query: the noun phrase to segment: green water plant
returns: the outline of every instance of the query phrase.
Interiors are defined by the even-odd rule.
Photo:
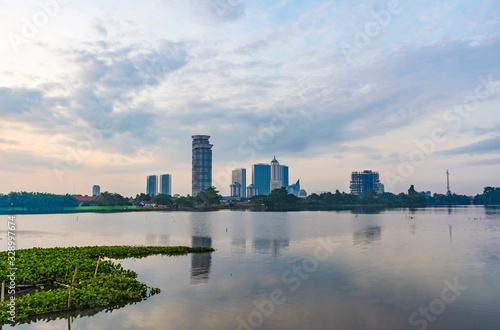
[[[29,322],[30,318],[48,313],[99,308],[140,301],[160,292],[158,288],[152,288],[136,280],[137,274],[133,271],[125,269],[118,263],[109,259],[141,258],[151,255],[183,255],[189,253],[203,253],[215,251],[211,248],[175,246],[171,247],[147,246],[90,246],[86,247],[40,248],[22,249],[15,251],[15,264],[9,263],[8,251],[0,252],[0,282],[5,282],[5,301],[0,304],[0,324],[13,324]],[[12,315],[10,301],[15,301],[15,315]]]

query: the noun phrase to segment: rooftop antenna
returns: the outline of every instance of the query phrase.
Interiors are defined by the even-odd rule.
[[[448,168],[446,172],[447,178],[447,195],[450,195],[451,194],[449,180],[449,172]]]

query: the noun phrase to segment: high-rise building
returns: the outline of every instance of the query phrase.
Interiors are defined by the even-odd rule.
[[[192,196],[196,196],[199,192],[212,186],[212,150],[213,145],[209,143],[210,136],[206,135],[192,135],[192,150]]]
[[[263,195],[269,195],[270,191],[270,183],[271,177],[270,166],[269,164],[265,164],[259,163],[261,164],[254,164],[252,167],[252,185],[258,190],[258,194]]]
[[[281,174],[282,186],[286,188],[287,188],[289,184],[289,170],[288,166],[284,165],[281,165]]]
[[[159,176],[159,194],[167,195],[171,196],[172,194],[172,175],[170,174],[163,174]]]
[[[350,187],[351,193],[360,197],[366,197],[369,190],[373,190],[377,194],[382,193],[382,188],[381,183],[379,179],[379,173],[375,171],[367,170],[361,172],[352,172],[351,176]]]
[[[247,198],[246,197],[246,169],[242,168],[238,169],[236,169],[232,171],[232,182],[235,183],[239,183],[240,185],[241,193],[240,191],[239,197]]]
[[[246,189],[246,194],[247,198],[250,198],[259,194],[257,187],[256,187],[252,184],[250,184]]]
[[[271,193],[274,189],[278,189],[282,187],[283,187],[283,185],[281,173],[281,167],[276,159],[276,157],[275,156],[271,163],[270,167],[271,171],[270,176],[271,176],[270,181],[270,187]]]
[[[100,196],[100,186],[98,185],[94,185],[92,189],[92,196]]]
[[[152,196],[154,196],[158,194],[158,179],[157,175],[151,175],[147,177],[147,191],[146,193]]]
[[[300,190],[300,180],[298,180],[295,184],[291,185],[290,184],[287,188],[287,192],[290,194],[294,194],[292,195],[298,196]]]
[[[244,190],[239,182],[234,182],[234,183],[230,185],[230,196],[233,197],[241,198],[242,196],[241,197],[242,190]]]

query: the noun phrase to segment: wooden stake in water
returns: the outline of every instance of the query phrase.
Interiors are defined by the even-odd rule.
[[[95,278],[99,265],[99,261],[100,263],[101,256],[99,256],[96,267],[94,275]]]
[[[69,308],[71,308],[71,298],[72,288],[74,281],[75,281],[77,272],[78,266],[76,266],[74,273],[73,279],[72,280],[71,285],[69,289],[68,307]]]

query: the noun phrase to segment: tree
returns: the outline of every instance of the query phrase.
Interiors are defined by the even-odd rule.
[[[96,203],[100,206],[116,206],[129,205],[129,200],[121,195],[117,193],[110,193],[106,191],[102,193]]]
[[[167,195],[162,194],[155,196],[153,199],[154,202],[159,205],[171,205],[173,202],[171,197]]]
[[[214,186],[213,186],[201,191],[197,194],[196,199],[197,203],[205,205],[211,205],[220,204],[220,201],[221,197],[219,193]]]
[[[250,200],[252,204],[256,204],[259,205],[264,204],[265,198],[266,200],[266,195],[256,195],[252,197],[251,196]]]
[[[134,200],[136,204],[137,204],[143,201],[151,201],[151,195],[143,193],[139,194],[137,194]]]
[[[192,197],[188,195],[187,197],[181,196],[176,199],[175,200],[175,204],[176,204],[180,207],[193,207],[194,203],[194,197]]]
[[[264,203],[266,206],[273,207],[276,209],[285,207],[296,206],[299,204],[299,198],[292,194],[288,194],[286,187],[282,187],[271,191],[270,195],[265,198]]]
[[[407,200],[409,204],[409,205],[416,206],[425,206],[426,204],[426,199],[423,193],[417,193],[413,185],[412,184],[408,190]]]
[[[479,195],[479,194],[475,196],[474,203],[474,204],[479,205],[489,205],[500,204],[500,188],[496,187],[491,187],[489,186],[484,188],[483,194]]]

